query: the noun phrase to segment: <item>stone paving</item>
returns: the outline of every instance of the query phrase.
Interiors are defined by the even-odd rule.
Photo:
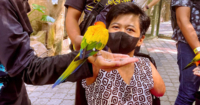
[[[166,92],[163,97],[159,98],[161,99],[161,105],[174,105],[175,100],[178,93],[179,80],[178,82],[178,80],[179,72],[177,64],[177,59],[176,57],[177,53],[175,43],[173,40],[156,38],[157,37],[152,38],[150,37],[145,39],[143,46],[142,44],[141,52],[149,54],[156,60],[157,68],[165,83],[166,87]],[[58,86],[53,89],[50,87],[53,85],[38,86],[26,85],[28,93],[29,96],[33,105],[74,105],[75,93],[75,89],[76,83],[66,82]]]

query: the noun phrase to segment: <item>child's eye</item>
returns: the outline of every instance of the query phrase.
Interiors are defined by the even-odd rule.
[[[120,27],[116,26],[111,27],[117,29]]]
[[[129,28],[126,30],[129,32],[134,32],[134,30]]]

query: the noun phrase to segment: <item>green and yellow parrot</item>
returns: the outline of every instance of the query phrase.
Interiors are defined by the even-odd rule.
[[[109,35],[109,33],[104,23],[99,21],[100,22],[94,22],[96,23],[92,26],[88,27],[87,31],[86,32],[83,37],[81,44],[81,48],[78,54],[70,64],[66,70],[64,72],[58,79],[54,84],[52,87],[53,88],[57,85],[64,81],[70,74],[72,74],[78,70],[87,59],[90,56],[97,54],[99,50],[102,50],[106,45],[108,41]]]
[[[187,69],[189,67],[194,65],[195,63],[197,67],[200,63],[200,54],[197,55],[193,58],[193,60],[183,69]]]

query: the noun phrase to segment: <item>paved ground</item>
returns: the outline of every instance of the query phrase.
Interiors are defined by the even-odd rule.
[[[176,54],[177,54],[175,43],[174,41],[168,39],[152,38],[147,38],[144,42],[143,46],[142,44],[141,52],[149,54],[156,60],[156,65],[157,63],[158,70],[162,77],[165,83],[166,87],[166,92],[164,96],[160,98],[161,100],[161,105],[174,105],[175,100],[178,93],[178,89],[179,83],[178,79],[179,73],[178,67],[176,62],[177,62]],[[51,89],[51,87],[53,85],[37,86],[26,85],[29,96],[33,105],[74,105],[75,91],[75,83],[73,83],[68,82],[60,85],[53,89]],[[166,27],[169,27],[169,25],[165,25],[167,26],[160,26],[166,29]],[[162,31],[160,31],[164,33],[166,32]]]

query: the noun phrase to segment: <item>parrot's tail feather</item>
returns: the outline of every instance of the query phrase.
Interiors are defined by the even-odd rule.
[[[74,61],[80,60],[80,57],[79,56],[75,58]]]
[[[58,85],[62,82],[65,81],[60,78],[54,83],[55,84],[51,87],[53,88]]]
[[[80,54],[79,58],[81,59],[83,56],[83,49],[80,49]],[[79,60],[79,59],[78,58],[78,60]]]
[[[73,63],[71,63],[68,67],[66,71],[65,69],[65,71],[58,79],[54,84],[52,87],[53,88],[61,83],[69,77],[67,76],[69,76],[73,73],[77,71],[83,64],[86,60],[87,62],[87,59],[82,60],[84,61],[78,61],[75,63],[79,62],[78,65],[79,66],[71,66],[75,64]],[[71,72],[70,74],[70,70],[74,70]],[[74,69],[74,67],[75,67],[75,68]]]
[[[188,64],[183,70],[184,70],[194,65],[194,63],[192,62]]]
[[[78,59],[74,59],[77,60],[84,60],[85,59],[85,55],[87,47],[86,45],[86,48],[80,50],[80,55]]]
[[[85,62],[87,59],[85,59],[73,72],[71,74],[75,73]]]

